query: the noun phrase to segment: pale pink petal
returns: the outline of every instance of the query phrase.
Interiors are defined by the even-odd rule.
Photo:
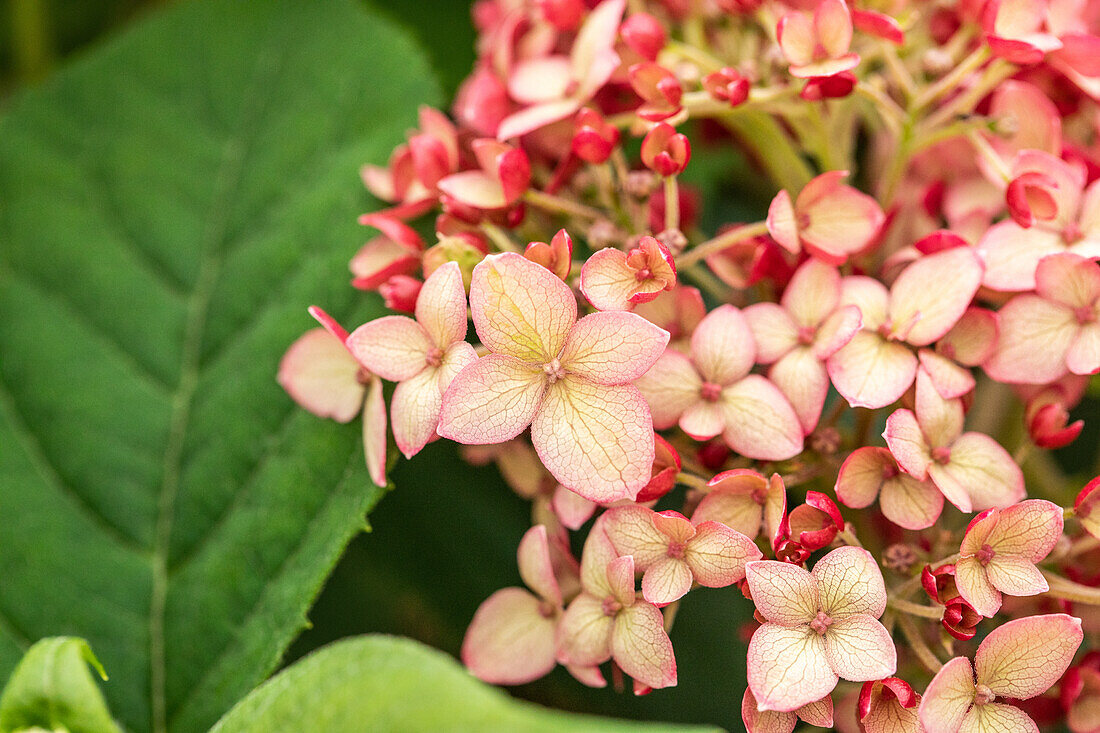
[[[814,619],[819,609],[817,584],[813,576],[801,567],[777,561],[760,560],[746,563],[746,577],[752,599],[757,609],[768,621],[785,626],[794,626],[808,624]]]
[[[965,532],[960,548],[960,553],[964,556],[977,554],[986,541],[993,529],[999,521],[1001,510],[997,509],[990,509],[981,513],[972,519]]]
[[[800,233],[803,245],[815,256],[832,264],[841,264],[851,255],[856,253],[868,246],[878,234],[885,220],[885,215],[875,199],[849,186],[838,185],[823,197],[813,202],[804,213],[809,216],[809,224],[801,229]],[[832,60],[830,74],[854,67],[860,59],[853,54],[842,59]],[[805,188],[795,204],[802,214],[802,202],[806,192]],[[817,76],[829,74],[810,73]],[[840,172],[833,171],[823,176]]]
[[[586,593],[603,598],[612,594],[612,588],[609,582],[607,570],[608,566],[618,558],[619,554],[604,529],[603,520],[598,520],[584,543],[581,559],[580,578],[582,587]]]
[[[510,204],[501,181],[480,170],[470,170],[449,175],[439,180],[437,186],[444,193],[465,205],[479,209],[489,210],[505,208]]]
[[[558,485],[555,490],[551,499],[551,506],[555,514],[566,528],[576,531],[592,517],[597,507],[595,503],[583,497],[564,486]]]
[[[747,652],[747,669],[748,683],[757,701],[758,710],[793,711],[812,701],[822,698],[835,688],[838,678],[831,668],[826,656],[824,639],[807,626],[787,627],[772,623],[765,623],[752,635]]]
[[[999,338],[992,355],[982,366],[990,376],[999,381],[1011,383],[1044,384],[1054,381],[1066,373],[1066,355],[1078,331],[1078,325],[1073,310],[1035,295],[1027,294],[1015,297],[999,311]]]
[[[955,577],[956,585],[962,598],[973,607],[979,613],[986,617],[992,617],[1000,608],[1002,600],[1001,593],[990,582],[986,573],[985,569],[975,557],[965,557],[956,562],[956,572]]]
[[[932,461],[929,445],[914,414],[909,409],[899,409],[890,415],[886,422],[886,429],[883,434],[892,455],[903,469],[918,480],[925,480],[928,476],[929,467]]]
[[[467,304],[461,271],[457,262],[447,262],[436,269],[424,283],[417,298],[416,309],[416,318],[439,348],[446,349],[452,344],[465,338],[467,330]]]
[[[970,497],[974,511],[979,511],[992,507],[1006,507],[1021,500],[1025,494],[1023,475],[1019,467],[1008,452],[997,442],[983,433],[969,432],[962,435],[952,444],[950,461],[942,466],[934,463],[929,469],[932,479],[943,491],[945,483],[952,482],[965,488]],[[945,491],[948,498],[953,498]]]
[[[961,397],[974,389],[976,382],[971,372],[947,358],[927,348],[918,350],[918,358],[922,368],[929,376],[938,394],[945,399],[953,399]]]
[[[535,525],[524,534],[517,549],[517,559],[520,575],[526,586],[541,598],[560,606],[562,602],[562,594],[554,572],[547,536],[547,528],[543,525]]]
[[[558,100],[566,96],[568,87],[572,79],[569,58],[558,55],[553,55],[522,60],[509,71],[508,84],[508,92],[511,97],[522,104],[533,104]]]
[[[459,341],[452,344],[443,354],[440,365],[437,370],[437,380],[440,393],[445,393],[456,376],[463,368],[477,360],[477,353],[472,345],[464,341]]]
[[[635,568],[633,556],[626,555],[614,559],[608,564],[606,572],[609,586],[611,590],[611,596],[623,606],[630,606],[636,601],[635,578]]]
[[[497,130],[497,139],[506,140],[524,135],[554,122],[566,119],[576,112],[582,106],[579,100],[571,98],[534,105],[518,111],[510,115],[502,120]]]
[[[898,335],[913,345],[922,346],[934,342],[948,332],[968,308],[982,281],[983,267],[976,253],[970,247],[953,247],[917,260],[905,269],[891,287],[889,313],[895,329],[904,329],[912,322],[912,327]]]
[[[973,704],[975,692],[973,670],[969,659],[965,657],[955,657],[946,663],[937,673],[927,687],[919,705],[919,718],[925,730],[947,733],[958,733],[964,718]]]
[[[724,439],[731,448],[743,456],[759,460],[784,460],[799,454],[803,447],[803,433],[798,417],[782,392],[772,383],[760,375],[749,375],[721,391],[720,402],[725,419]]]
[[[647,372],[634,383],[642,393],[650,407],[654,428],[665,429],[674,426],[685,411],[700,400],[700,389],[702,383],[698,374],[688,357],[672,349],[668,349]]]
[[[1044,257],[1039,263],[1035,274],[1037,294],[1046,299],[1051,300],[1071,308],[1091,308],[1100,296],[1100,266],[1088,259],[1067,252]]]
[[[847,53],[851,42],[853,30],[851,15],[846,4],[843,0],[822,0],[815,9],[813,19],[815,33],[824,50],[833,58]]]
[[[1100,368],[1100,321],[1094,321],[1081,325],[1076,337],[1070,346],[1066,354],[1066,365],[1072,373],[1082,375],[1089,375],[1097,373]]]
[[[889,450],[881,447],[866,446],[858,448],[852,452],[840,467],[834,489],[839,500],[847,506],[853,508],[865,508],[873,503],[887,477],[898,472],[897,464]]]
[[[641,570],[646,570],[658,560],[667,556],[669,541],[667,537],[657,530],[653,522],[654,511],[638,506],[613,507],[604,514],[603,525],[609,539],[620,554],[633,556],[636,567]]]
[[[648,407],[640,392],[631,385],[605,386],[570,375],[550,386],[532,423],[532,441],[543,463],[556,479],[582,496],[598,503],[605,503],[624,498],[633,498],[650,480],[654,455],[653,427]]]
[[[958,733],[1039,733],[1039,728],[1026,712],[1015,706],[997,703],[991,703],[983,705],[975,705],[965,717]]]
[[[348,264],[356,286],[368,289],[376,288],[394,275],[414,273],[420,265],[419,251],[385,237],[377,237],[364,244]]]
[[[792,733],[798,722],[798,716],[793,712],[761,711],[757,710],[757,701],[748,687],[743,696],[741,710],[742,720],[746,729],[746,733]]]
[[[975,657],[975,670],[977,682],[986,685],[998,696],[1028,699],[1046,691],[1059,679],[1069,666],[1083,639],[1080,619],[1063,614],[1050,614],[1014,619],[992,630],[979,647]]]
[[[750,538],[755,538],[760,530],[763,511],[761,504],[754,500],[751,494],[718,488],[706,495],[693,514],[692,519],[697,525],[709,521],[716,521]]]
[[[964,412],[961,399],[944,399],[935,388],[927,371],[920,369],[916,378],[915,401],[915,413],[921,429],[932,448],[946,446],[954,441],[961,433],[964,422]]]
[[[828,358],[827,367],[830,378],[837,391],[854,407],[880,408],[890,404],[900,398],[909,387],[914,379],[918,363],[917,359],[910,349],[899,343],[887,341],[876,333],[865,330],[857,333],[848,344]]]
[[[998,337],[998,319],[995,313],[983,308],[969,308],[956,324],[936,345],[937,351],[965,366],[977,366],[986,361],[994,348]]]
[[[885,324],[887,318],[890,299],[890,293],[883,284],[877,280],[863,276],[850,276],[842,279],[841,286],[841,297],[839,305],[844,306],[854,305],[860,310],[864,329],[873,331]]]
[[[475,677],[492,684],[515,685],[527,683],[546,675],[555,665],[555,640],[556,616],[544,617],[540,610],[540,599],[519,588],[506,588],[496,592],[479,606],[463,640],[461,655],[463,662]]]
[[[752,305],[743,310],[743,315],[750,329],[757,348],[756,361],[762,364],[769,364],[777,360],[798,345],[798,330],[787,311],[777,304],[764,302]]]
[[[565,665],[565,667],[571,676],[586,686],[594,688],[601,688],[606,687],[606,681],[598,666],[593,665],[589,666],[569,665]]]
[[[671,642],[663,627],[663,616],[658,609],[647,603],[637,603],[624,609],[615,617],[612,641],[612,650],[615,661],[626,674],[654,689],[675,686],[677,678],[676,664]]]
[[[1049,588],[1045,578],[1035,565],[1023,558],[1017,556],[997,554],[986,566],[987,577],[993,586],[1004,594],[1015,596],[1030,596],[1046,592]]]
[[[290,346],[280,362],[277,377],[279,383],[299,406],[320,417],[328,417],[342,423],[350,422],[358,413],[364,400],[364,386],[359,379],[359,365],[339,339],[322,328],[314,328],[304,333]]]
[[[546,363],[559,355],[576,320],[577,306],[575,298],[567,285],[547,269],[514,252],[488,256],[474,268],[470,291],[470,304],[473,319],[480,341],[492,351],[532,363]]]
[[[814,56],[814,49],[817,41],[811,16],[800,12],[790,12],[780,19],[777,29],[777,35],[780,47],[788,61],[793,65],[802,65],[812,63]]]
[[[645,573],[642,580],[642,592],[645,600],[658,606],[664,606],[683,597],[691,588],[693,578],[692,571],[684,560],[667,556],[654,563]]]
[[[1062,508],[1048,500],[1030,499],[1014,504],[1000,512],[997,521],[985,540],[996,552],[1017,555],[1032,563],[1042,561],[1053,549],[1062,535],[1064,524]]]
[[[852,304],[837,309],[828,317],[824,320],[818,329],[812,344],[813,353],[818,358],[824,360],[848,343],[861,328],[862,324],[862,316],[858,308]]]
[[[826,696],[819,700],[808,703],[795,711],[798,718],[813,726],[831,729],[834,724],[834,710],[831,696]]]
[[[1044,257],[1064,250],[1060,234],[1036,227],[1024,229],[1013,221],[1007,220],[991,227],[979,241],[976,248],[985,263],[985,269],[982,284],[993,289],[1005,291],[1026,291],[1035,288],[1035,270],[1040,260]]]
[[[443,397],[438,430],[441,436],[466,444],[487,444],[503,442],[517,436],[530,424],[542,402],[546,386],[545,374],[540,370],[535,370],[508,356],[492,354],[466,366],[453,380]]]
[[[369,382],[363,407],[363,422],[362,433],[366,465],[372,481],[379,487],[385,487],[387,483],[385,474],[387,442],[386,432],[387,424],[386,413],[381,381],[378,377],[372,377]]]
[[[897,652],[889,632],[876,618],[865,614],[856,614],[836,621],[828,627],[824,636],[826,655],[834,672],[843,679],[859,682],[883,679],[896,673]]]
[[[413,319],[403,316],[385,316],[362,325],[351,333],[345,343],[354,357],[370,371],[389,381],[400,381],[408,379],[422,371],[427,366],[426,357],[433,345],[426,331]]]
[[[689,520],[678,512],[670,510],[653,513],[652,519],[655,528],[660,532],[672,543],[685,543],[695,536],[696,530]]]
[[[626,252],[609,246],[594,253],[585,263],[582,268],[579,289],[592,306],[601,311],[623,311],[632,309],[631,297],[638,291],[639,283],[635,276],[635,271],[628,266]]]
[[[574,79],[582,79],[589,75],[600,54],[612,48],[616,39],[620,22],[626,7],[626,0],[608,0],[595,8],[585,20],[573,43],[571,58]]]
[[[875,618],[881,617],[886,605],[886,592],[883,577],[873,556],[863,548],[844,546],[830,552],[819,560],[812,571],[818,589],[820,608],[836,620],[858,614],[867,614]]]
[[[698,524],[696,535],[687,545],[684,551],[684,559],[690,568],[696,581],[701,585],[707,587],[724,587],[745,578],[745,566],[747,562],[758,560],[762,557],[761,551],[748,537],[720,523],[711,521]]]
[[[611,640],[614,623],[613,618],[605,614],[603,606],[603,598],[597,598],[587,593],[583,593],[571,602],[562,617],[557,629],[555,645],[557,662],[578,666],[591,666],[601,664],[611,658]]]
[[[704,380],[720,385],[727,385],[748,374],[755,360],[756,351],[752,333],[741,311],[730,305],[723,305],[710,312],[698,325],[692,335],[692,361]]]
[[[829,386],[829,379],[824,365],[809,348],[801,347],[791,351],[774,364],[768,372],[768,379],[774,383],[787,398],[797,415],[804,434],[808,434],[814,430],[820,417]]]
[[[932,526],[941,514],[945,497],[935,485],[927,481],[919,481],[904,473],[900,473],[884,482],[880,497],[880,507],[884,516],[892,522],[906,529],[919,530]]]
[[[429,367],[413,377],[399,383],[393,393],[391,405],[391,419],[393,434],[397,445],[406,458],[410,458],[421,450],[436,433],[439,420],[442,398],[438,385],[437,368]]]
[[[816,327],[835,310],[839,302],[840,296],[841,279],[837,269],[814,259],[809,259],[796,270],[783,294],[781,301],[783,307],[789,312],[797,327]]]
[[[700,400],[689,407],[685,410],[678,423],[683,431],[697,441],[704,441],[721,434],[726,424],[726,417],[721,407],[718,403]]]
[[[647,372],[663,353],[669,338],[669,333],[634,313],[616,312],[593,313],[580,319],[570,332],[559,360],[565,370],[599,384],[615,385],[633,381]]]
[[[791,198],[786,190],[781,190],[774,198],[769,207],[766,224],[769,233],[776,242],[785,249],[793,254],[797,254],[801,248],[799,239],[797,218]]]

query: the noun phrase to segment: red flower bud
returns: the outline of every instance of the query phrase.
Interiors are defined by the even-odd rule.
[[[676,132],[673,127],[665,123],[659,123],[646,134],[641,146],[641,158],[646,167],[663,176],[671,176],[682,172],[690,160],[691,153],[689,139],[684,135]]]
[[[728,102],[731,107],[736,107],[745,101],[748,97],[751,85],[748,79],[742,76],[738,70],[729,67],[725,67],[717,71],[706,75],[702,81],[704,89],[716,100]]]
[[[418,296],[423,283],[419,280],[406,275],[395,275],[380,286],[379,291],[387,308],[401,312],[414,313]]]
[[[656,18],[648,13],[641,12],[632,14],[620,25],[620,34],[627,46],[640,56],[650,61],[655,61],[659,53],[667,43],[667,32]]]
[[[598,111],[588,108],[584,108],[578,112],[574,120],[574,134],[572,142],[572,150],[577,157],[589,163],[598,164],[607,161],[620,138],[619,130],[615,126],[608,123]]]

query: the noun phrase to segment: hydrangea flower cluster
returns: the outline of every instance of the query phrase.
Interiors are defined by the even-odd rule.
[[[374,482],[385,482],[389,436],[407,459],[438,437],[458,442],[470,463],[495,462],[516,493],[533,502],[532,527],[517,543],[520,586],[498,590],[475,613],[461,651],[470,672],[493,684],[524,684],[562,665],[582,684],[598,687],[630,677],[637,695],[677,684],[675,610],[703,588],[735,586],[753,604],[741,711],[748,731],[792,731],[799,721],[846,731],[1024,731],[1065,724],[1075,733],[1100,731],[1100,483],[1063,475],[1044,452],[1076,441],[1084,424],[1070,419],[1100,364],[1100,2],[1085,0],[481,0],[474,4],[479,59],[447,114],[428,108],[384,167],[365,166],[362,181],[387,207],[360,219],[377,233],[350,259],[351,285],[379,295],[394,312],[347,332],[320,308],[311,311],[321,324],[289,347],[278,380],[304,409],[346,423],[362,411],[365,457]],[[746,199],[765,197],[758,221],[716,222],[697,184],[725,160],[737,160]]]

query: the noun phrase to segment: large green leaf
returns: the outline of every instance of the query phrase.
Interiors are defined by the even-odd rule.
[[[353,218],[369,204],[356,179],[363,161],[381,162],[415,118],[415,105],[439,96],[419,53],[397,27],[363,11],[351,1],[213,0],[176,6],[101,48],[45,85],[15,100],[0,126],[0,622],[0,675],[7,675],[31,641],[66,633],[88,639],[113,676],[104,687],[113,712],[131,731],[201,731],[267,674],[300,628],[318,587],[380,493],[367,479],[354,427],[325,423],[295,408],[273,381],[278,359],[291,340],[310,325],[303,307],[317,301],[345,317],[360,298],[346,284],[346,263],[362,235]]]
[[[220,721],[210,733],[298,733],[302,731],[504,731],[551,733],[561,731],[610,732],[645,731],[664,733],[715,730],[594,718],[555,711],[512,699],[503,692],[475,680],[449,656],[408,639],[370,635],[341,641],[322,649],[280,673],[244,699]]]

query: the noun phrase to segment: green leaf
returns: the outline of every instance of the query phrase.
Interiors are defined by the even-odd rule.
[[[106,680],[106,673],[85,640],[73,637],[54,637],[41,640],[32,646],[20,662],[0,697],[0,733],[10,733],[36,727],[48,730],[65,730],[74,733],[120,733],[120,729],[112,718],[102,694],[89,670],[89,664]]]
[[[214,0],[179,4],[102,47],[46,84],[14,101],[0,125],[0,562],[0,675],[9,671],[32,640],[64,633],[88,639],[113,676],[105,691],[112,709],[128,731],[202,731],[272,670],[305,621],[305,612],[342,550],[382,491],[367,480],[356,428],[321,421],[296,408],[274,381],[278,360],[291,341],[312,324],[303,309],[315,301],[355,326],[348,314],[381,311],[348,286],[346,263],[364,237],[354,217],[371,205],[357,178],[365,161],[383,162],[415,118],[415,105],[439,98],[425,61],[398,28],[347,0]]]
[[[341,641],[325,647],[275,676],[234,707],[210,733],[296,733],[309,730],[338,732],[369,729],[375,731],[527,731],[532,733],[562,731],[650,731],[654,733],[700,731],[717,729],[617,721],[554,711],[516,700],[497,689],[477,681],[449,656],[408,639],[385,636],[366,636]]]

